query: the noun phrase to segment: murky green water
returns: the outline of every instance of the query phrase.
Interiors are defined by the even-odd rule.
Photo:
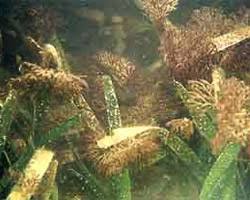
[[[19,200],[26,199],[49,200],[68,200],[72,199],[101,200],[220,200],[249,199],[249,116],[249,56],[249,32],[250,14],[248,1],[227,0],[215,1],[180,1],[169,15],[158,21],[150,19],[150,13],[145,12],[142,0],[90,0],[82,1],[72,0],[32,2],[33,1],[8,2],[0,0],[1,59],[0,122],[0,199]],[[246,27],[246,32],[233,36],[240,41],[216,53],[206,51],[206,42],[219,36]],[[198,15],[203,6],[221,9],[218,15],[215,11],[210,15],[200,16],[193,21],[189,21],[194,12]],[[159,10],[165,7],[157,1]],[[218,21],[209,23],[209,17]],[[37,154],[46,149],[43,156]],[[100,69],[100,64],[109,67]],[[225,76],[218,67],[223,67]],[[199,82],[201,77],[207,81]],[[161,29],[161,22],[166,27]],[[186,65],[191,68],[182,69]],[[194,76],[189,80],[190,73]],[[207,27],[201,27],[208,22]],[[218,48],[213,40],[213,45]]]

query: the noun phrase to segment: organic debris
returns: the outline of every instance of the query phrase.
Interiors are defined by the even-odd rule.
[[[116,55],[109,52],[104,51],[100,51],[102,52],[97,53],[94,57],[99,65],[101,65],[100,69],[105,72],[112,76],[112,77],[120,86],[124,86],[129,80],[133,74],[136,68],[136,66],[130,61],[127,58]]]
[[[166,19],[166,18],[171,12],[175,10],[179,2],[179,0],[141,0],[142,8],[144,11],[148,16],[153,23],[159,28],[164,26]]]
[[[135,163],[142,163],[156,155],[156,154],[161,148],[161,136],[159,128],[153,127],[153,130],[149,127],[139,128],[140,132],[134,132],[137,127],[133,127],[130,129],[134,130],[130,133],[134,136],[129,135],[125,135],[121,134],[122,138],[117,135],[115,137],[116,139],[106,136],[105,138],[101,138],[97,141],[94,137],[86,136],[84,137],[85,143],[84,141],[85,146],[84,155],[85,159],[93,163],[98,173],[106,177],[108,177],[115,174],[119,174],[123,169]],[[128,130],[126,128],[120,130]]]
[[[250,38],[250,26],[247,26],[225,34],[212,39],[212,42],[215,44],[217,51],[222,51],[232,46],[240,43],[241,42]]]
[[[9,200],[26,200],[31,198],[31,197],[35,192],[41,181],[49,166],[50,162],[51,162],[54,155],[54,153],[50,151],[43,149],[37,149],[26,168],[24,172],[24,176],[23,177],[21,176],[17,184],[15,185],[10,194],[7,198]]]
[[[246,146],[248,142],[250,131],[249,126],[250,128],[250,114],[247,108],[250,102],[250,90],[249,86],[245,85],[245,83],[235,78],[231,78],[225,80],[221,87],[221,94],[218,101],[217,106],[216,104],[217,116],[218,131],[212,142],[212,145],[214,152],[217,152],[229,142],[238,143],[242,145],[242,146]]]
[[[65,72],[61,70],[50,69],[44,68],[35,64],[24,62],[21,67],[22,75],[16,78],[13,78],[10,82],[10,87],[17,90],[22,91],[31,91],[35,92],[46,89],[50,90],[51,94],[61,96],[65,95],[69,97],[76,97],[82,94],[82,92],[88,88],[86,81],[75,75]]]
[[[208,81],[212,80],[211,76],[214,66],[218,64],[225,69],[235,69],[238,64],[244,62],[237,69],[241,68],[242,70],[247,69],[247,55],[249,54],[247,46],[243,46],[241,51],[237,50],[237,46],[241,43],[246,41],[249,37],[249,27],[243,23],[239,23],[244,19],[238,18],[231,18],[224,15],[218,10],[209,8],[203,8],[203,9],[195,11],[187,23],[178,27],[172,25],[167,27],[160,36],[161,44],[160,51],[164,61],[165,62],[172,77],[176,80],[186,84],[188,80],[195,80],[204,79]],[[242,51],[246,54],[241,54]]]
[[[174,119],[166,123],[165,126],[170,129],[168,130],[173,134],[179,134],[185,138],[185,139],[189,140],[192,136],[194,132],[194,126],[192,121],[186,118],[182,118],[184,119]]]

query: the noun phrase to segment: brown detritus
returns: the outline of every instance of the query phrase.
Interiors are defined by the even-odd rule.
[[[31,193],[31,194],[34,193],[34,188],[35,188],[39,185],[40,181],[37,174],[36,175],[35,170],[32,175],[25,177],[24,174],[21,173],[19,179],[19,180],[23,180],[22,181],[18,181],[18,186],[22,189],[21,193],[26,194],[24,195]]]
[[[34,54],[39,54],[40,51],[43,51],[43,47],[36,41],[31,37],[29,36],[25,38],[25,44],[29,50],[30,49],[33,53],[34,51]]]
[[[219,153],[224,146],[230,142],[237,143],[241,144],[243,147],[247,145],[250,133],[250,114],[248,110],[250,103],[250,88],[244,82],[239,80],[236,78],[227,78],[229,79],[221,78],[218,74],[213,76],[214,79],[212,83],[208,83],[208,82],[204,80],[198,81],[190,81],[189,84],[188,97],[187,104],[191,112],[193,112],[201,116],[207,112],[215,112],[217,128],[217,132],[211,142],[212,149],[215,154]]]
[[[101,71],[102,71],[109,74],[118,84],[122,87],[126,84],[133,75],[134,71],[136,70],[136,66],[130,61],[126,58],[121,56],[116,55],[110,52],[104,51],[99,51],[94,57],[94,58],[100,66]]]
[[[223,11],[217,8],[207,7],[203,7],[203,8],[195,10],[193,12],[188,22],[187,23],[190,28],[206,33],[209,37],[213,37],[214,38],[222,35],[232,31],[240,27],[242,27],[243,23],[239,23],[243,21],[242,17],[238,17],[234,15],[229,16],[224,14]]]
[[[171,12],[175,10],[179,2],[179,0],[141,0],[143,11],[147,14],[150,19],[156,26],[156,28],[160,29],[160,30],[164,27],[166,19],[166,18]]]
[[[211,80],[211,74],[213,66],[213,55],[216,51],[213,44],[210,39],[206,34],[195,29],[191,29],[188,27],[181,27],[177,29],[175,28],[169,28],[165,30],[161,36],[161,45],[159,49],[163,58],[163,59],[167,66],[171,76],[172,76],[178,81],[184,83],[188,80],[195,80],[202,79]]]
[[[214,43],[214,38],[226,33],[245,26],[243,22],[244,20],[242,17],[228,16],[222,14],[219,10],[208,8],[203,8],[195,11],[188,22],[184,25],[180,25],[179,27],[169,26],[165,28],[165,30],[160,37],[161,43],[159,50],[167,66],[171,76],[178,81],[186,84],[188,80],[195,80],[204,79],[211,82],[211,75],[214,65],[221,64],[223,68],[227,69],[239,65],[240,58],[242,65],[246,66],[245,61],[247,62],[246,55],[242,55],[234,45],[229,52],[229,57],[227,51],[223,52],[222,55],[226,54],[224,57],[217,54],[217,44]],[[247,47],[244,51],[248,51],[248,47]]]
[[[89,75],[87,80],[89,85],[89,91],[86,96],[86,100],[89,104],[89,105],[96,115],[100,121],[106,125],[108,124],[105,124],[107,121],[105,117],[107,117],[102,113],[106,113],[106,105],[104,97],[103,81],[101,75],[91,74]]]
[[[50,104],[49,110],[46,112],[45,113],[43,118],[44,118],[41,123],[42,132],[46,133],[50,130],[58,126],[62,123],[63,123],[73,116],[75,116],[80,113],[80,111],[76,106],[71,103],[64,102],[64,104],[62,105],[58,103],[58,101],[55,102],[51,101]],[[79,128],[81,127],[76,126]],[[70,131],[73,132],[73,130]]]
[[[52,95],[57,95],[62,96],[64,95],[68,97],[76,97],[82,94],[82,92],[88,88],[88,85],[85,80],[81,79],[81,78],[72,74],[64,72],[65,71],[59,70],[49,69],[43,68],[35,64],[24,62],[21,67],[22,75],[16,78],[11,79],[9,83],[10,87],[17,90],[22,91],[31,91],[35,92],[41,90],[48,89]]]
[[[139,68],[136,72],[134,77],[129,82],[126,88],[125,95],[124,91],[118,92],[118,96],[119,100],[123,124],[127,126],[148,124],[149,125],[164,125],[165,122],[179,117],[181,112],[185,113],[184,107],[181,101],[174,93],[173,85],[164,68],[162,68],[153,72],[146,72]],[[122,93],[125,97],[121,96]],[[130,101],[126,102],[123,101]]]
[[[10,11],[11,15],[7,14],[3,14],[2,19],[2,31],[1,33],[3,45],[2,60],[2,67],[6,68],[13,75],[18,74],[19,58],[23,61],[37,63],[42,66],[40,55],[31,48],[28,43],[27,37],[33,38],[37,43],[42,44],[52,40],[51,39],[52,36],[56,35],[56,30],[58,27],[62,27],[62,23],[64,23],[62,16],[58,16],[59,12],[55,9],[43,3],[36,1],[29,1],[28,3],[24,3],[19,1],[15,1],[10,4]]]
[[[14,149],[17,156],[23,155],[21,154],[24,153],[27,147],[27,143],[26,142],[20,135],[21,134],[15,133],[11,133],[9,138],[12,142],[13,149]]]
[[[99,136],[103,136],[105,133],[104,128],[103,128],[101,123],[100,122],[97,118],[96,115],[92,109],[89,105],[85,98],[81,95],[78,99],[78,108],[79,108],[83,118],[82,122],[87,132],[90,132],[91,134],[95,134]]]
[[[121,110],[125,112],[122,116],[123,120],[125,124],[133,125],[138,124],[145,124],[145,123],[149,124],[154,125],[165,120],[167,113],[166,115],[167,109],[167,100],[164,99],[165,95],[165,92],[159,88],[155,87],[151,90],[151,88],[146,94],[145,92],[142,96],[138,96],[136,100],[136,104],[125,108],[121,108]],[[155,90],[159,89],[159,91],[153,91],[154,88]]]
[[[57,160],[53,160],[50,164],[50,165],[43,178],[42,179],[41,183],[40,183],[38,188],[36,190],[34,195],[33,195],[35,199],[47,199],[51,195],[50,192],[52,188],[55,183],[55,180],[57,172],[58,166],[58,162]]]
[[[250,133],[250,114],[247,108],[250,102],[250,88],[244,82],[239,80],[235,78],[231,78],[225,80],[221,86],[221,94],[219,98],[218,102],[216,106],[217,113],[217,117],[218,131],[212,142],[212,148],[215,153],[218,153],[227,143],[232,142],[241,144],[243,146],[247,146],[248,140]]]
[[[46,68],[54,68],[54,69],[58,68],[62,68],[62,59],[59,53],[53,45],[49,44],[40,45],[40,44],[31,37],[26,37],[26,38],[25,42],[28,49],[33,53],[37,60],[39,66]]]
[[[50,130],[58,126],[66,121],[71,118],[78,115],[79,117],[80,123],[78,123],[61,137],[61,139],[55,143],[50,143],[50,147],[56,150],[56,156],[59,163],[63,165],[76,161],[72,148],[77,151],[82,147],[82,143],[78,141],[80,134],[89,134],[87,133],[95,134],[96,137],[103,136],[105,131],[102,125],[98,118],[97,120],[96,114],[88,104],[82,95],[79,99],[74,99],[75,103],[69,102],[64,102],[64,104],[58,104],[58,101],[52,102],[50,106],[49,112],[46,113],[42,122],[40,131],[46,133]],[[73,143],[74,147],[70,145]]]
[[[119,85],[115,80],[114,82],[119,103],[123,124],[127,126],[148,124],[149,125],[155,125],[157,124],[164,125],[165,122],[175,118],[180,117],[181,112],[184,112],[184,106],[174,93],[170,78],[166,74],[166,68],[160,68],[152,72],[147,72],[140,64],[129,79],[124,87],[119,87]],[[105,113],[106,111],[106,107],[104,98],[103,85],[101,77],[102,73],[100,73],[96,65],[88,63],[85,73],[87,75],[87,81],[89,85],[89,90],[85,97],[91,108],[95,113],[99,121],[107,127],[107,122]]]
[[[227,50],[227,51],[220,53],[221,58],[220,62],[220,66],[222,66],[226,71],[233,72],[250,72],[250,63],[249,59],[250,53],[250,41],[248,40],[246,41],[244,41],[239,44],[228,49]]]
[[[165,124],[166,127],[169,128],[169,131],[174,134],[179,134],[184,137],[184,138],[189,140],[192,136],[194,132],[194,126],[192,120],[186,119],[188,118],[185,118],[181,119],[174,119],[170,121]]]
[[[153,132],[148,134],[137,135],[137,136],[132,138],[126,139],[119,143],[111,146],[107,148],[100,148],[97,143],[98,139],[92,134],[84,134],[84,152],[83,154],[85,159],[92,163],[98,173],[106,177],[113,176],[111,175],[119,174],[124,168],[128,167],[133,164],[137,163],[141,163],[146,161],[154,156],[156,152],[160,151],[161,145],[161,139],[158,133]]]
[[[46,150],[44,148],[36,149],[28,163],[25,168],[22,174],[19,178],[16,184],[15,184],[7,198],[12,200],[16,199],[23,200],[30,199],[34,194],[46,172],[53,158],[54,154],[52,151]]]
[[[58,52],[54,46],[50,44],[45,44],[43,50],[39,52],[41,56],[42,60],[40,64],[41,66],[49,68],[54,68],[54,69],[58,68],[61,69],[62,67],[62,60]]]
[[[5,100],[8,95],[8,89],[4,86],[0,85],[0,102],[4,102]]]

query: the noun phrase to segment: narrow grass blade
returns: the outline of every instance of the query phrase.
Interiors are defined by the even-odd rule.
[[[113,85],[111,78],[109,76],[105,76],[103,77],[104,87],[104,94],[106,102],[107,110],[107,114],[109,126],[110,133],[112,133],[112,130],[116,128],[120,128],[122,126],[120,112],[118,102]],[[111,182],[112,192],[114,192],[114,196],[113,194],[115,200],[131,200],[131,184],[128,169],[124,169],[124,171],[118,175],[114,176],[111,178]]]
[[[164,142],[173,152],[178,158],[180,160],[184,163],[190,171],[191,175],[192,173],[200,183],[203,183],[206,173],[206,168],[205,164],[201,161],[193,150],[183,141],[177,136],[169,136]]]
[[[68,131],[75,126],[80,122],[79,117],[80,119],[80,115],[79,114],[72,117],[71,117],[64,122],[62,123],[58,126],[49,131],[48,133],[41,136],[41,134],[37,140],[36,138],[35,144],[36,146],[40,146],[47,145],[52,142],[56,140],[62,136]]]

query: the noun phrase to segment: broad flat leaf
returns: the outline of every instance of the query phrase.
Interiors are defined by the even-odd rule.
[[[79,171],[79,173],[73,171],[75,175],[79,178],[80,181],[82,181],[82,184],[85,189],[84,191],[85,191],[88,196],[89,199],[94,200],[105,200],[110,198],[107,198],[107,193],[105,190],[105,185],[101,184],[103,183],[97,179],[94,174],[92,174],[82,161],[79,160],[76,162],[77,168]]]
[[[46,200],[50,200],[50,197],[54,191],[56,183],[55,180],[57,173],[58,166],[58,162],[57,160],[53,160],[50,164],[50,165],[47,170],[41,182],[34,195],[34,199]]]
[[[200,200],[215,200],[220,199],[231,200],[235,199],[235,189],[236,165],[236,161],[238,154],[240,150],[240,145],[236,144],[228,144],[224,149],[212,167],[204,183],[202,190],[200,194]]]
[[[111,135],[108,135],[104,137],[97,141],[98,146],[101,148],[107,148],[111,146],[119,143],[123,141],[124,140],[135,137],[136,136],[141,134],[146,135],[147,133],[151,133],[154,130],[158,130],[162,129],[160,127],[152,126],[133,126],[135,127],[119,128],[113,130]]]
[[[29,162],[24,171],[24,175],[23,177],[21,176],[16,184],[12,189],[11,192],[7,198],[7,200],[26,200],[31,198],[31,197],[35,192],[41,181],[51,162],[53,158],[54,154],[52,151],[46,150],[42,148],[36,150],[33,155]],[[29,184],[32,182],[34,184]]]
[[[177,136],[169,136],[164,142],[176,155],[188,168],[192,174],[196,177],[199,182],[202,183],[205,177],[206,168],[204,164],[198,157],[192,149],[183,141]]]
[[[223,188],[220,192],[222,200],[235,200],[236,198],[236,180],[237,164],[236,159],[231,165],[225,174],[225,176],[223,180],[224,183]]]
[[[50,200],[58,200],[59,199],[58,195],[59,197],[58,193],[58,189],[57,184],[54,184],[53,189],[52,187],[51,195],[49,199]]]
[[[245,40],[249,39],[250,37],[250,26],[245,26],[247,27],[240,28],[236,30],[225,34],[212,39],[212,41],[216,47],[217,51],[222,51],[227,49],[228,48],[238,44]]]

